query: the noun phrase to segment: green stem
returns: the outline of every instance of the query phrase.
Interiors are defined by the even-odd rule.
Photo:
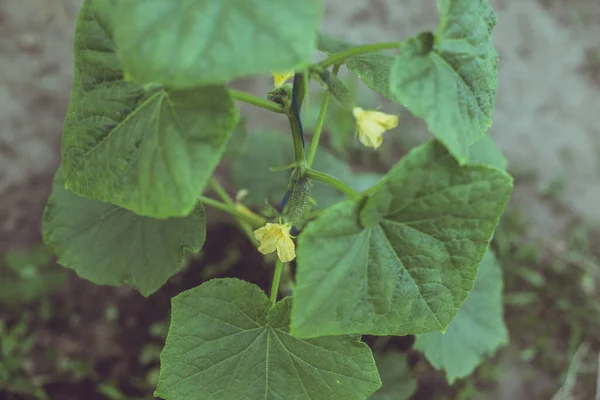
[[[294,149],[295,161],[296,165],[303,165],[306,161],[305,154],[303,146],[302,135],[300,123],[291,112],[288,116],[292,133]]]
[[[308,167],[311,167],[314,160],[319,143],[323,128],[327,111],[328,106],[331,96],[331,92],[327,91],[323,100],[312,140],[311,145],[307,159]],[[342,64],[336,64],[333,69],[333,75],[336,76]]]
[[[261,217],[257,215],[252,216],[243,213],[237,210],[234,206],[220,202],[211,198],[203,196],[200,196],[200,201],[204,204],[218,209],[230,214],[234,216],[240,220],[248,223],[254,227],[260,227],[265,225],[266,221]]]
[[[222,200],[224,202],[228,205],[235,207],[235,203],[225,190],[215,178],[211,177],[210,183],[211,187]],[[258,246],[258,242],[255,238],[253,234],[252,226],[243,220],[237,219],[237,221],[241,229],[246,235],[251,242]]]
[[[309,168],[306,170],[307,176],[311,179],[319,181],[324,183],[336,189],[345,194],[352,199],[358,199],[362,196],[352,189],[346,184],[331,176],[321,172]]]
[[[282,106],[274,102],[257,97],[248,93],[243,92],[232,89],[229,89],[229,93],[234,99],[248,103],[274,112],[284,114],[286,112]]]
[[[381,50],[398,49],[402,46],[402,42],[389,42],[385,43],[378,43],[359,46],[353,47],[338,53],[333,54],[323,61],[318,64],[321,68],[326,68],[331,65],[343,63],[347,58],[349,58],[366,53],[379,51]]]
[[[273,278],[271,290],[270,294],[270,298],[273,308],[275,305],[277,300],[283,267],[283,262],[278,258],[277,261]]]
[[[300,75],[296,74],[294,80],[294,85],[292,91],[292,96],[291,101],[286,111],[289,121],[293,139],[294,152],[295,162],[298,168],[303,168],[306,164],[306,159],[304,149],[304,143],[300,113],[305,94],[307,94],[304,91],[305,87],[300,88],[299,85],[304,84],[296,78]]]
[[[210,181],[210,185],[211,187],[215,192],[226,204],[233,205],[235,204],[233,200],[228,194],[225,190],[220,184],[214,177],[211,177]]]
[[[297,167],[297,164],[294,160],[294,162],[284,166],[271,167],[270,166],[269,171],[274,172],[278,172],[288,170]]]

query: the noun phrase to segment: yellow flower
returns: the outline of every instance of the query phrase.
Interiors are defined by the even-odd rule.
[[[274,87],[276,88],[280,87],[285,83],[291,78],[294,76],[294,71],[290,71],[286,72],[281,72],[283,73],[276,72],[272,73],[272,74],[274,81]]]
[[[357,122],[360,142],[367,147],[372,147],[376,149],[381,146],[383,139],[382,135],[385,131],[390,130],[398,126],[398,116],[392,115],[377,111],[370,110],[366,111],[359,107],[354,107],[353,114]]]
[[[279,258],[282,262],[288,262],[292,260],[296,257],[294,243],[290,235],[291,224],[266,223],[265,226],[254,231],[254,236],[260,243],[258,250],[263,254],[270,254],[276,250]]]

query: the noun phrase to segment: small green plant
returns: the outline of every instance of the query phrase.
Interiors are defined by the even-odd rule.
[[[63,286],[66,280],[66,274],[64,270],[51,265],[52,253],[44,247],[37,247],[28,250],[19,252],[15,251],[3,253],[0,257],[0,305],[13,308],[30,304],[38,303],[43,310],[48,308],[47,296],[55,290]],[[41,312],[42,316],[47,315],[47,312]]]
[[[512,190],[512,179],[504,170],[506,162],[487,133],[496,96],[498,56],[490,36],[497,19],[487,0],[438,0],[440,22],[436,32],[424,32],[405,41],[354,45],[318,32],[324,6],[321,0],[204,0],[172,1],[85,0],[80,12],[75,39],[75,78],[62,139],[62,160],[44,218],[44,241],[54,249],[60,263],[99,285],[129,285],[148,297],[179,271],[190,253],[198,253],[205,243],[205,206],[227,212],[269,261],[276,252],[270,293],[239,279],[213,279],[175,297],[155,395],[165,399],[385,399],[397,384],[407,399],[415,389],[405,365],[402,378],[384,371],[385,389],[372,353],[360,335],[394,336],[417,335],[416,346],[436,368],[444,369],[450,381],[468,375],[482,359],[508,340],[502,317],[501,276],[488,244]],[[374,150],[386,145],[384,133],[401,125],[397,116],[360,105],[337,73],[344,65],[370,89],[424,119],[435,139],[411,150],[384,175],[355,171],[319,145],[330,101],[353,117],[356,142]],[[291,134],[260,131],[244,136],[236,101],[250,103],[288,119]],[[305,136],[301,117],[312,79],[325,89],[310,143]],[[264,99],[226,86],[237,77],[274,74],[275,86]],[[215,169],[225,156],[232,167],[232,182],[240,191],[234,200],[215,177]],[[380,365],[404,365],[406,360],[377,357]],[[313,62],[315,49],[325,54],[323,61]],[[344,151],[345,138],[335,148]]]
[[[33,347],[39,339],[35,334],[30,332],[30,324],[27,317],[23,316],[18,322],[11,327],[7,327],[4,321],[0,320],[0,391],[5,390],[15,393],[31,396],[35,398],[44,400],[48,398],[41,386],[41,382],[32,382],[23,371]]]
[[[493,244],[503,269],[508,290],[503,297],[508,315],[507,322],[512,338],[512,347],[520,351],[520,360],[534,371],[523,373],[524,379],[533,383],[538,377],[539,370],[552,375],[557,383],[555,387],[549,387],[543,397],[560,399],[565,398],[595,398],[598,358],[597,349],[599,344],[597,332],[600,322],[600,299],[597,294],[600,283],[600,263],[594,252],[594,229],[576,218],[572,218],[570,231],[566,232],[564,238],[525,239],[528,225],[521,208],[513,204],[505,213],[496,231]],[[540,324],[541,320],[553,320],[552,324]],[[575,393],[571,393],[576,379],[578,383]]]
[[[53,310],[50,300],[51,293],[64,286],[67,276],[66,271],[52,264],[52,254],[43,245],[23,251],[10,251],[0,255],[0,398],[4,390],[38,399],[47,399],[48,397],[43,389],[45,378],[36,374],[32,358],[41,337],[34,330],[36,323],[33,315],[46,319],[52,318]]]

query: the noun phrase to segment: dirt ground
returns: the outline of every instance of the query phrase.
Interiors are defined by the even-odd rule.
[[[600,127],[597,121],[600,108],[600,0],[492,0],[499,21],[493,37],[501,57],[499,91],[491,133],[510,161],[510,169],[515,175],[528,177],[517,186],[513,201],[525,207],[529,237],[551,240],[560,239],[574,217],[594,227],[600,226]],[[60,137],[72,80],[72,36],[80,0],[0,0],[0,252],[28,247],[39,241],[41,216],[51,187],[51,179],[60,159]],[[358,43],[401,39],[425,29],[434,27],[437,19],[434,0],[326,0],[326,13],[323,30]],[[519,399],[518,369],[503,378],[512,382],[497,398]],[[540,187],[554,187],[554,199],[560,206],[540,200]],[[248,81],[247,86],[260,93],[267,80]],[[250,115],[250,127],[263,122],[263,114]]]

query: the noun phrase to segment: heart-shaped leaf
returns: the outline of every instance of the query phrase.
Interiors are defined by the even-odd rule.
[[[193,87],[213,83],[225,83],[239,77],[256,74],[268,74],[273,71],[289,71],[302,64],[310,62],[323,7],[321,0],[218,0],[147,0],[143,1],[121,1],[118,8],[115,37],[118,54],[126,69],[137,82],[159,82],[175,88]]]
[[[198,205],[190,215],[181,218],[159,219],[141,216],[115,205],[81,197],[66,188],[61,167],[55,174],[52,194],[49,199],[43,222],[43,232],[44,242],[53,249],[58,258],[59,264],[74,270],[82,277],[97,284],[115,286],[126,285],[136,288],[146,297],[159,289],[169,278],[180,270],[185,260],[186,251],[194,253],[200,251],[205,239],[205,214],[202,206]]]
[[[64,174],[69,188],[79,195],[114,204],[142,215],[164,218],[187,215],[193,210],[205,185],[224,152],[230,136],[238,121],[238,111],[225,86],[207,86],[195,90],[179,91],[164,88],[158,85],[137,85],[126,81],[116,56],[112,39],[114,6],[110,0],[87,0],[83,3],[77,25],[75,44],[75,76],[71,99],[65,122],[62,145]]]
[[[378,335],[405,335],[445,330],[473,287],[476,271],[512,190],[512,178],[500,170],[480,165],[460,166],[439,142],[433,141],[413,150],[391,169],[366,202],[346,201],[327,210],[316,220],[308,224],[298,239],[297,279],[292,316],[292,333],[300,337],[358,333]]]
[[[381,384],[370,349],[356,336],[341,336],[302,340],[289,334],[290,298],[285,298],[272,308],[270,300],[257,286],[235,279],[215,279],[183,293],[173,299],[173,315],[165,347],[161,355],[161,371],[156,395],[168,400],[218,399],[223,400],[255,399],[282,400],[363,400],[379,388]]]

